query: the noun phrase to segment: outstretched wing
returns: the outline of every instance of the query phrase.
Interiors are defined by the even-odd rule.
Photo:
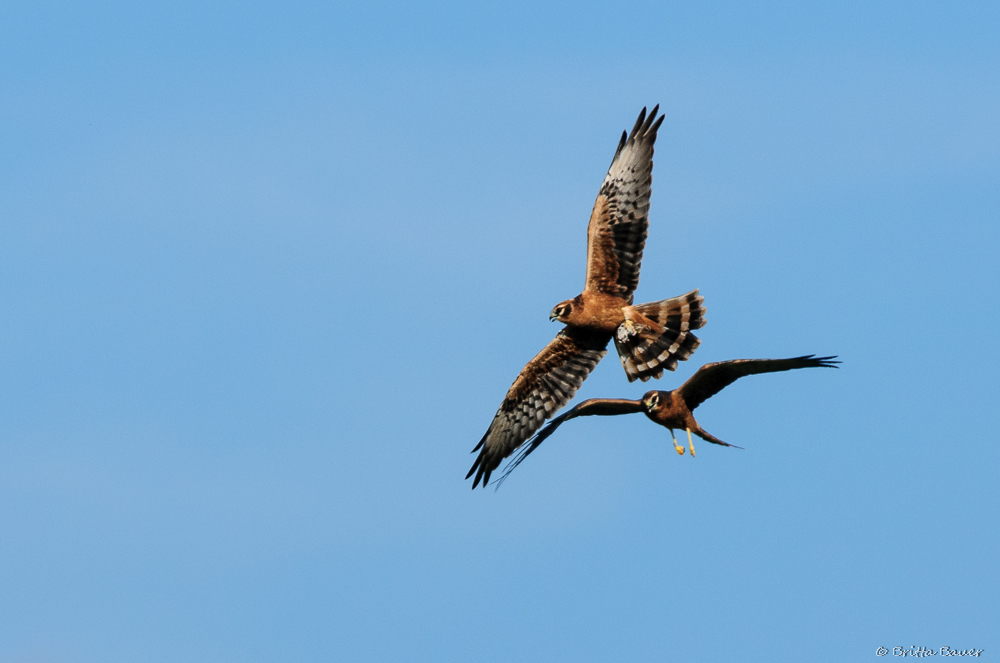
[[[818,357],[809,355],[786,359],[741,359],[707,364],[701,367],[678,391],[690,410],[694,410],[700,404],[740,378],[749,375],[812,367],[834,367],[841,362],[833,361],[836,357]]]
[[[605,354],[610,335],[598,335],[571,328],[565,328],[537,355],[524,368],[509,390],[485,435],[473,451],[481,451],[466,478],[476,474],[473,489],[481,482],[485,488],[492,473],[504,459],[535,433],[545,420],[550,417],[570,400],[589,374]]]
[[[589,399],[580,403],[570,410],[555,418],[541,429],[528,445],[524,445],[513,459],[507,464],[501,477],[496,483],[498,487],[516,467],[565,421],[581,416],[608,416],[640,412],[644,410],[643,402],[624,399]]]
[[[595,203],[588,228],[588,249],[587,272],[585,289],[620,297],[631,303],[638,284],[642,255],[647,234],[653,162],[654,144],[663,115],[656,119],[658,104],[647,117],[644,107],[628,137],[624,133]]]

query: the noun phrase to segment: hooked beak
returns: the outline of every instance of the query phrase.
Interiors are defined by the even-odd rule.
[[[555,312],[554,311],[550,314],[549,318],[550,322],[553,321],[557,320],[557,316]]]

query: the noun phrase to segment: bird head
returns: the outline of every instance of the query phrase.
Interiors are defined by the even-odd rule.
[[[643,397],[642,402],[648,412],[651,412],[660,406],[661,400],[661,392],[656,390],[647,392]]]
[[[573,300],[567,300],[555,306],[549,316],[550,321],[557,320],[566,324],[573,308]]]

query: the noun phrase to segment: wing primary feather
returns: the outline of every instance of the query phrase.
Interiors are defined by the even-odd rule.
[[[647,111],[646,107],[643,107],[634,125],[630,135],[633,139],[637,135],[639,130],[643,125],[645,121]]]
[[[656,134],[660,126],[665,119],[665,115],[661,115],[659,118],[652,126],[649,133]],[[653,112],[654,116],[657,109],[658,109],[658,104]]]
[[[480,452],[466,478],[474,477],[473,488],[487,484],[493,471],[508,457],[524,444],[543,424],[546,418],[550,417],[572,398],[585,379],[604,355],[610,336],[567,327],[524,367],[507,394],[483,438],[474,450]]]
[[[655,105],[650,115],[644,107],[638,116],[631,132],[625,132],[599,191],[588,228],[588,265],[585,289],[621,297],[629,304],[638,285],[642,257],[648,229],[654,148],[656,133],[665,116],[657,116],[659,106]]]
[[[693,410],[706,400],[740,378],[750,375],[814,367],[837,368],[841,362],[836,361],[836,356],[817,357],[813,354],[785,359],[743,359],[712,363],[703,366],[680,387],[679,392],[689,409]]]
[[[627,132],[623,131],[619,144],[612,160],[612,166],[621,153],[627,142]]]
[[[495,490],[499,487],[515,468],[564,422],[570,419],[582,416],[609,416],[642,412],[644,407],[641,401],[634,401],[626,399],[589,399],[580,403],[560,416],[554,418],[539,431],[529,443],[522,446],[511,460],[507,463],[501,476],[495,483]]]

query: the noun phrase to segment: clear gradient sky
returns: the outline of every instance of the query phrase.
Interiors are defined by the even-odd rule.
[[[56,3],[41,1],[0,6],[0,661],[100,662],[389,661],[874,661],[877,647],[979,648],[987,661],[1000,657],[1000,446],[997,439],[1000,302],[1000,5],[991,2],[346,4],[242,2]],[[637,300],[650,301],[701,288],[709,314],[698,353],[655,386],[673,389],[703,363],[733,358],[839,354],[844,367],[744,378],[697,410],[704,428],[744,450],[699,445],[697,459],[674,454],[667,433],[638,416],[570,421],[496,490],[470,492],[471,453],[519,369],[557,332],[548,311],[583,287],[587,217],[619,137],[643,106],[657,103],[666,115],[657,144],[649,235]],[[611,356],[587,380],[578,397],[638,397],[654,383],[630,385]]]

